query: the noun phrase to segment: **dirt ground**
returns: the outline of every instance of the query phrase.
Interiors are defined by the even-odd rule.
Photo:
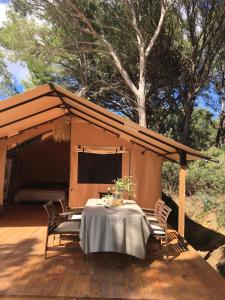
[[[220,198],[211,200],[206,203],[203,202],[201,198],[194,196],[186,198],[186,229],[185,236],[187,240],[206,260],[209,264],[225,278],[225,215],[223,209],[222,211],[225,200],[225,196]],[[168,197],[164,195],[166,202],[170,205],[173,210],[173,215],[171,219],[171,225],[176,228],[177,224],[177,218],[178,210],[177,205],[178,199],[177,195],[172,195],[172,197]]]

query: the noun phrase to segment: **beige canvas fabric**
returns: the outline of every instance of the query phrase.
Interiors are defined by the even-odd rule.
[[[72,173],[70,179],[70,207],[83,206],[89,198],[99,198],[99,192],[106,192],[108,187],[113,187],[109,184],[79,184],[77,178],[78,154],[76,150],[78,145],[91,145],[94,147],[107,145],[109,147],[122,147],[126,148],[127,153],[122,154],[122,176],[132,176],[137,186],[137,203],[143,207],[154,207],[155,203],[161,195],[161,169],[162,159],[156,155],[149,152],[142,154],[143,150],[141,147],[129,143],[120,138],[118,138],[111,134],[86,123],[74,122],[74,131],[73,143],[71,151],[73,157],[71,160],[76,167],[73,169],[71,168]]]
[[[159,154],[170,159],[179,160],[179,150],[186,151],[188,160],[193,160],[201,158],[207,158],[202,154],[195,150],[154,132],[154,131],[144,128],[122,117],[112,113],[99,106],[76,95],[60,87],[46,84],[37,88],[15,96],[0,102],[0,138],[5,138],[20,134],[22,131],[27,130],[32,127],[53,120],[62,116],[69,112],[86,120],[113,132],[130,141],[138,143],[147,149]],[[66,104],[69,108],[65,107]]]
[[[3,190],[6,150],[11,148],[31,137],[41,134],[51,135],[54,121],[68,114],[72,118],[70,147],[65,150],[69,156],[69,160],[68,167],[70,171],[68,174],[70,183],[69,192],[69,204],[72,206],[83,206],[88,198],[98,197],[99,192],[107,191],[108,185],[104,185],[92,184],[94,185],[77,184],[77,153],[75,149],[78,145],[82,145],[92,147],[125,147],[127,152],[123,154],[122,175],[132,175],[137,184],[137,201],[141,206],[152,207],[161,195],[161,167],[163,160],[168,159],[178,162],[180,158],[180,152],[183,151],[186,155],[187,160],[206,159],[211,159],[193,149],[141,126],[109,111],[62,88],[51,84],[46,84],[0,102],[0,157],[3,162],[0,167],[1,168],[0,197],[0,206],[3,202]],[[46,178],[59,178],[67,176],[61,176],[53,171],[58,166],[55,162],[55,166],[50,168],[52,171],[39,176]],[[29,168],[27,163],[26,178],[35,179],[39,172],[35,172]],[[32,153],[27,154],[26,160],[32,160]],[[61,157],[65,157],[65,152],[60,152]],[[22,178],[15,184],[18,185]]]

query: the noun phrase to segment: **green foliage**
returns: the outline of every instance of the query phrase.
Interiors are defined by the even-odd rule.
[[[59,42],[50,26],[46,23],[39,23],[34,19],[26,18],[14,12],[8,12],[8,18],[4,27],[0,28],[0,45],[10,51],[5,51],[5,56],[8,60],[15,61],[21,61],[25,62],[29,70],[31,76],[30,81],[25,82],[29,86],[36,86],[50,81],[54,81],[61,76],[62,68],[58,65],[59,56],[55,55],[54,56],[50,55],[51,49],[49,46],[51,43],[51,47],[55,46],[55,47],[59,46]]]
[[[218,161],[218,163],[212,162],[208,162],[201,160],[195,161],[197,162],[190,163],[188,170],[187,183],[187,194],[191,194],[195,193],[199,191],[203,191],[209,194],[214,195],[221,195],[225,193],[225,182],[224,178],[225,162],[225,151],[217,148],[212,147],[207,152],[203,152],[210,157],[213,157],[214,160]]]
[[[213,145],[215,141],[216,131],[216,123],[214,119],[213,118],[212,113],[205,109],[195,108],[192,115],[192,120],[190,128],[189,141],[189,145],[199,150],[205,150],[212,146]]]
[[[2,51],[0,49],[0,99],[2,95],[3,97],[7,96],[11,96],[17,93],[16,89],[11,76],[7,69],[7,65],[5,61],[5,58]]]
[[[115,183],[115,186],[116,191],[118,191],[127,192],[129,197],[133,199],[136,199],[136,185],[133,180],[132,176],[125,176],[121,178],[119,178],[113,182]]]
[[[211,157],[219,163],[209,161],[199,160],[192,162],[188,164],[188,169],[186,181],[186,191],[187,195],[199,194],[203,195],[202,198],[204,198],[205,206],[208,207],[208,203],[212,200],[207,199],[207,197],[225,194],[225,180],[224,176],[225,166],[225,150],[213,147],[203,153],[210,157]],[[179,166],[173,163],[165,162],[163,165],[163,171],[162,175],[163,181],[163,188],[165,192],[178,192],[178,170]]]
[[[225,198],[221,203],[218,208],[217,219],[219,225],[225,228]]]
[[[213,203],[214,205],[215,201],[214,197],[211,196],[203,192],[199,193],[198,192],[198,197],[199,197],[203,205],[203,212],[206,212],[210,211],[213,207]]]
[[[179,165],[174,163],[167,161],[163,163],[162,170],[162,185],[163,191],[171,195],[172,194],[178,190],[179,178]]]

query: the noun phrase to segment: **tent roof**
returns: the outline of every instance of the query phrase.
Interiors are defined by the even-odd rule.
[[[123,138],[128,141],[143,147],[143,150],[148,150],[159,155],[168,160],[179,161],[180,157],[180,153],[186,153],[187,160],[205,159],[210,160],[210,158],[195,150],[189,147],[143,127],[133,122],[115,114],[58,86],[51,84],[46,84],[27,91],[0,102],[0,140],[9,138],[42,124],[50,122],[67,114],[71,114],[81,119]]]

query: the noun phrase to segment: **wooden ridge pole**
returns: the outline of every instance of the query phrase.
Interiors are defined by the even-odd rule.
[[[186,174],[186,167],[187,163],[186,158],[186,153],[183,151],[181,151],[180,154],[180,158],[179,181],[179,199],[178,218],[178,232],[181,237],[184,237],[185,229],[185,190],[186,186],[185,182]]]

